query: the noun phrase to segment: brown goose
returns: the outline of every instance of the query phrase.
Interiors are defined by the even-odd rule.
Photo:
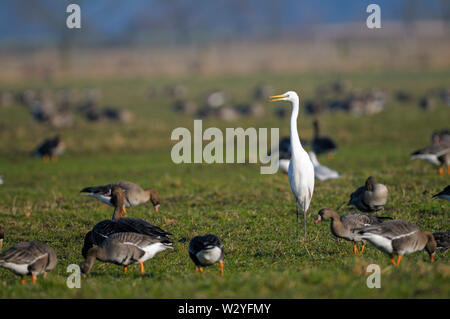
[[[93,247],[88,250],[85,261],[80,264],[81,272],[85,275],[90,272],[96,259],[105,262],[110,262],[115,264],[124,266],[124,272],[127,272],[127,265],[140,263],[140,271],[143,275],[145,271],[143,263],[149,259],[153,258],[156,254],[167,249],[172,249],[172,243],[167,237],[151,236],[135,233],[115,233],[105,240],[98,246]]]
[[[209,266],[219,262],[219,264],[222,277],[224,273],[223,263],[224,251],[223,246],[217,236],[212,234],[207,234],[203,236],[196,236],[190,241],[188,253],[195,265],[195,270],[203,274],[203,267]]]
[[[316,224],[323,220],[331,219],[331,231],[333,235],[339,238],[342,238],[349,241],[353,241],[353,254],[359,254],[356,244],[356,242],[362,241],[361,254],[363,254],[365,247],[365,242],[358,233],[354,231],[355,228],[359,228],[363,227],[382,223],[386,219],[390,219],[390,217],[377,217],[372,215],[368,215],[353,213],[339,216],[337,212],[327,208],[323,208],[318,212],[318,217],[315,221]]]
[[[415,224],[402,220],[392,220],[376,225],[369,226],[362,228],[356,230],[361,237],[363,239],[367,240],[380,250],[388,254],[392,263],[397,266],[399,266],[402,256],[426,249],[430,257],[431,262],[433,262],[437,244],[431,232],[425,231],[421,231]],[[396,262],[393,255],[398,255]]]
[[[15,274],[21,276],[21,281],[23,285],[25,282],[24,276],[31,275],[33,283],[35,284],[38,275],[44,274],[44,278],[46,277],[46,273],[54,269],[57,263],[57,257],[54,250],[41,242],[34,241],[30,242],[22,242],[13,246],[11,248],[0,254],[0,266],[10,270]]]
[[[86,187],[79,192],[83,193],[87,193],[86,196],[91,196],[108,205],[115,206],[111,202],[111,191],[114,186],[118,186],[122,188],[124,192],[125,196],[125,202],[124,211],[126,214],[125,208],[133,207],[149,201],[149,199],[152,203],[156,212],[158,212],[160,204],[160,199],[159,195],[155,189],[149,188],[144,190],[136,184],[128,181],[121,181],[114,183],[105,185]]]
[[[44,140],[36,149],[33,153],[32,155],[36,157],[41,157],[44,161],[49,162],[47,161],[51,160],[55,163],[58,159],[58,156],[62,155],[65,149],[65,145],[59,136],[55,136],[54,138],[49,138]]]
[[[5,229],[1,224],[0,227],[0,251],[1,251],[4,238],[5,230]]]
[[[450,232],[448,231],[446,232],[437,232],[433,233],[433,236],[437,244],[437,248],[441,248],[445,250],[445,251],[449,249],[450,247]]]
[[[411,159],[420,159],[425,160],[431,163],[439,166],[439,174],[444,176],[444,167],[446,165],[447,173],[450,174],[450,138],[443,138],[435,142],[431,145],[418,150],[411,154]]]
[[[366,180],[365,185],[358,188],[350,195],[350,200],[347,205],[352,205],[361,211],[366,212],[371,212],[379,210],[383,208],[387,201],[388,195],[388,190],[386,186],[382,184],[376,183],[375,178],[371,176]]]
[[[114,186],[111,191],[111,201],[115,208],[113,213],[112,220],[104,220],[96,224],[91,231],[86,234],[83,248],[82,249],[82,255],[86,259],[88,250],[95,245],[99,246],[104,241],[114,233],[130,232],[134,233],[138,233],[150,236],[160,236],[161,238],[166,237],[172,234],[163,230],[159,227],[151,224],[141,219],[135,218],[122,218],[123,205],[125,201],[123,189],[118,186]]]

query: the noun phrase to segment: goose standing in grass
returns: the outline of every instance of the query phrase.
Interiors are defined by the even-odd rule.
[[[315,153],[310,151],[308,154],[314,167],[314,172],[315,178],[319,180],[320,181],[324,181],[330,179],[335,179],[339,178],[339,173],[319,163]]]
[[[95,245],[99,246],[105,240],[113,234],[117,233],[128,232],[138,233],[150,236],[166,237],[172,234],[163,230],[159,227],[151,224],[141,219],[135,218],[123,218],[123,206],[125,201],[125,197],[122,188],[118,186],[114,186],[111,191],[111,201],[115,208],[111,220],[104,220],[96,224],[91,231],[88,232],[85,236],[84,244],[82,250],[82,256],[86,259],[89,249]]]
[[[433,200],[435,198],[440,198],[445,200],[450,201],[450,185],[448,185],[440,192],[432,196]]]
[[[277,101],[289,101],[293,105],[290,123],[290,125],[291,160],[290,160],[288,172],[289,181],[291,189],[296,199],[297,231],[297,238],[299,238],[299,213],[298,208],[300,207],[304,214],[304,238],[306,241],[306,214],[312,199],[314,188],[314,167],[307,153],[303,148],[299,138],[297,127],[297,121],[299,110],[299,98],[296,92],[289,91],[281,95],[272,96],[272,102]]]
[[[3,244],[4,237],[5,233],[5,229],[1,224],[0,226],[0,252],[1,252]]]
[[[156,212],[158,212],[160,205],[160,197],[157,191],[151,188],[143,189],[138,185],[134,183],[127,181],[119,181],[119,182],[98,186],[92,186],[83,188],[80,192],[83,193],[87,193],[84,195],[93,197],[106,204],[112,206],[114,206],[111,200],[111,191],[113,187],[118,186],[122,188],[124,192],[125,197],[124,208],[124,213],[126,214],[125,208],[133,207],[147,202],[150,200],[152,203]]]
[[[416,151],[411,154],[411,159],[421,159],[429,162],[435,165],[439,166],[439,174],[444,176],[445,172],[444,167],[445,166],[448,174],[450,174],[450,138],[440,138],[440,137],[436,140],[434,140],[432,145],[422,148]]]
[[[25,280],[24,276],[28,275],[32,275],[32,282],[35,284],[37,280],[37,276],[43,274],[45,279],[47,273],[56,267],[57,261],[57,257],[54,250],[41,242],[33,241],[31,242],[22,242],[17,244],[0,254],[0,266],[10,270],[15,274],[21,276],[21,283],[24,284]]]
[[[32,155],[36,157],[41,157],[46,163],[50,160],[54,162],[58,161],[58,156],[62,155],[65,149],[65,145],[59,136],[55,136],[54,138],[49,138],[43,141],[36,149],[33,153]]]
[[[337,212],[327,208],[323,208],[318,212],[318,217],[315,221],[316,224],[323,220],[331,219],[331,231],[334,236],[353,242],[353,253],[358,254],[359,252],[357,247],[356,242],[362,242],[361,250],[360,253],[363,254],[365,247],[366,243],[361,237],[354,229],[372,225],[380,224],[386,219],[392,219],[389,217],[379,217],[371,215],[367,215],[354,213],[339,216]]]
[[[438,248],[444,249],[446,252],[450,247],[450,232],[448,231],[446,232],[437,232],[433,233],[433,236],[436,242]]]
[[[190,241],[188,253],[195,265],[195,270],[203,273],[203,268],[214,264],[219,263],[221,273],[222,277],[224,273],[223,261],[224,253],[224,249],[219,239],[216,235],[211,234],[207,234],[203,236],[196,236]]]
[[[419,251],[426,250],[430,257],[430,261],[433,262],[437,244],[431,232],[420,230],[415,224],[402,220],[393,220],[391,221],[387,221],[380,224],[364,227],[356,230],[363,240],[366,240],[372,243],[375,247],[389,255],[391,261],[395,266],[399,266],[402,256],[410,254]],[[394,255],[397,255],[397,262],[394,258]]]
[[[388,190],[386,186],[382,184],[376,182],[374,177],[370,176],[366,181],[365,185],[358,188],[350,195],[350,200],[347,205],[353,205],[359,210],[365,212],[372,212],[377,211],[383,208],[387,201],[388,195]]]
[[[85,275],[89,273],[93,266],[96,259],[105,262],[110,262],[115,264],[124,266],[124,271],[126,274],[128,265],[140,263],[140,273],[145,274],[144,262],[152,258],[158,253],[168,249],[173,249],[171,240],[166,237],[145,235],[136,233],[115,233],[109,237],[98,246],[93,247],[88,250],[85,261],[80,264],[81,273]]]
[[[329,154],[329,158],[337,149],[336,143],[331,139],[331,137],[326,136],[322,136],[320,135],[319,124],[318,120],[315,120],[313,124],[314,126],[314,137],[312,141],[312,148],[314,152],[318,155],[325,154]]]

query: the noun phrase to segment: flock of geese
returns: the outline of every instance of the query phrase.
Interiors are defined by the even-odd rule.
[[[130,265],[139,264],[141,274],[145,273],[144,263],[159,253],[173,248],[172,234],[142,219],[126,217],[126,208],[130,208],[150,201],[157,212],[160,205],[160,197],[157,191],[151,188],[145,189],[131,182],[121,181],[116,183],[82,188],[81,193],[95,198],[101,202],[114,207],[112,218],[98,222],[85,236],[81,253],[84,259],[80,264],[81,273],[85,276],[91,271],[96,260],[122,266],[125,273]],[[450,243],[450,232],[436,233],[422,230],[416,225],[404,220],[393,220],[388,217],[381,217],[368,214],[382,210],[388,199],[388,190],[386,186],[377,182],[371,175],[365,183],[351,194],[348,203],[366,214],[351,213],[340,216],[337,212],[327,208],[321,208],[315,223],[331,219],[331,231],[334,236],[353,242],[353,254],[363,254],[367,242],[388,255],[395,266],[399,266],[402,256],[425,250],[433,262],[437,248],[449,249]],[[299,231],[299,208],[304,212],[305,234],[306,240],[306,214],[312,199],[314,188],[314,179],[324,180],[339,177],[338,173],[320,164],[315,154],[333,154],[337,149],[336,143],[329,137],[320,135],[318,122],[314,122],[315,136],[311,144],[313,152],[306,153],[298,136],[297,121],[299,110],[299,100],[296,92],[290,91],[280,95],[272,96],[272,101],[290,101],[293,106],[291,117],[289,138],[281,139],[279,150],[280,168],[287,173],[292,191],[296,199],[297,223],[297,238]],[[44,276],[58,265],[55,251],[44,243],[32,241],[19,243],[0,254],[0,266],[7,269],[20,276],[23,285],[25,281],[25,276],[31,276],[34,284],[40,274]],[[193,237],[188,248],[188,254],[195,266],[195,270],[203,273],[205,267],[219,263],[221,276],[224,274],[224,248],[218,236],[211,234]],[[440,174],[444,174],[444,164],[450,174],[450,135],[448,131],[433,133],[431,145],[413,153],[411,158],[419,158],[440,165]],[[51,141],[47,141],[38,147],[35,154],[47,160],[55,160],[62,149],[60,138],[56,137]],[[450,185],[433,197],[450,201]],[[6,230],[0,224],[0,250],[1,250]],[[356,242],[363,242],[359,250]]]

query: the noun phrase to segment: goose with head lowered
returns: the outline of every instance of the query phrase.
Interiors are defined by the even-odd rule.
[[[222,277],[224,273],[223,261],[224,253],[224,248],[219,239],[216,235],[210,234],[195,237],[190,241],[188,253],[195,265],[195,270],[201,273],[204,271],[203,267],[209,266],[214,264],[219,263],[221,273]]]
[[[289,182],[292,192],[296,199],[297,233],[297,238],[299,238],[299,206],[304,214],[304,238],[306,241],[306,214],[312,199],[314,188],[314,167],[308,155],[301,144],[297,128],[297,120],[299,112],[299,98],[296,92],[292,91],[289,91],[283,94],[274,96],[271,97],[272,101],[289,101],[292,105],[292,110],[290,122],[290,133],[291,155],[288,171]]]
[[[83,257],[86,258],[88,250],[95,245],[98,246],[105,240],[113,234],[126,232],[139,233],[144,235],[164,237],[168,238],[172,234],[163,230],[159,227],[151,224],[139,218],[123,218],[124,193],[121,187],[116,186],[111,190],[112,201],[115,207],[112,218],[111,220],[104,220],[96,224],[85,236],[84,244],[82,250]]]
[[[85,275],[90,272],[96,259],[103,262],[110,262],[115,264],[124,266],[124,272],[126,273],[129,265],[134,264],[140,264],[140,274],[145,274],[144,262],[152,258],[158,253],[168,249],[172,249],[172,243],[168,238],[154,235],[152,236],[136,233],[115,233],[110,236],[99,245],[91,248],[87,251],[86,258],[80,265],[81,272]]]
[[[112,197],[112,189],[117,186],[123,189],[124,195],[124,213],[126,213],[125,208],[133,207],[147,202],[150,200],[153,205],[156,212],[158,212],[160,205],[160,197],[157,191],[151,188],[143,189],[138,185],[134,183],[127,181],[120,181],[118,182],[104,185],[96,186],[92,186],[83,188],[80,192],[85,194],[86,196],[90,196],[95,198],[104,203],[110,206],[115,206],[111,201]]]
[[[382,184],[376,182],[374,177],[370,176],[366,181],[364,186],[359,187],[350,195],[350,199],[347,205],[351,205],[363,212],[372,212],[377,211],[383,208],[387,201],[388,197],[388,190],[386,186]]]
[[[380,217],[369,215],[354,213],[347,214],[340,216],[337,212],[327,208],[322,208],[318,213],[318,217],[315,221],[316,224],[323,220],[331,219],[331,231],[334,236],[353,242],[353,253],[358,254],[359,252],[356,245],[356,242],[362,242],[362,245],[360,253],[363,254],[365,247],[366,243],[358,233],[353,229],[373,225],[380,224],[386,219],[392,219],[389,217]]]
[[[57,257],[55,251],[50,247],[43,243],[36,241],[29,242],[22,242],[17,244],[0,254],[0,267],[8,269],[15,274],[21,276],[21,283],[25,284],[25,276],[31,276],[34,284],[36,283],[38,275],[44,274],[44,279],[47,273],[56,267],[57,261]]]
[[[361,237],[361,238],[370,242],[377,248],[389,255],[391,261],[395,266],[399,266],[402,256],[410,254],[419,251],[426,250],[430,257],[431,262],[433,262],[437,245],[436,241],[432,233],[428,231],[422,231],[414,224],[404,220],[393,220],[391,221],[387,221],[380,224],[365,227],[355,230]],[[394,259],[394,255],[397,255],[397,260]]]

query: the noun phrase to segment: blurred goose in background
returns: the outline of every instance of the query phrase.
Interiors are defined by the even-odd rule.
[[[450,185],[449,185],[445,187],[445,189],[438,193],[432,196],[434,197],[431,198],[439,198],[444,199],[450,201]]]
[[[4,176],[0,175],[0,185],[3,185],[4,183],[3,177]]]
[[[5,233],[5,229],[1,224],[0,226],[0,251],[1,251],[3,244],[4,237]]]
[[[380,224],[365,227],[356,230],[362,239],[366,240],[372,243],[375,247],[389,255],[391,261],[395,266],[399,266],[402,256],[410,254],[419,251],[426,250],[430,257],[430,261],[433,262],[437,244],[431,232],[420,230],[415,224],[402,220],[393,220],[391,221],[387,221]],[[393,255],[398,255],[396,262]]]
[[[321,181],[324,181],[330,179],[335,179],[339,178],[339,173],[319,163],[315,154],[315,153],[310,151],[308,154],[314,167],[314,172],[315,178]]]
[[[366,243],[356,231],[353,230],[356,228],[361,228],[367,226],[374,225],[382,223],[386,219],[392,219],[389,217],[379,217],[371,215],[358,214],[356,213],[346,214],[341,216],[336,212],[330,209],[326,208],[322,208],[318,213],[318,217],[315,221],[316,224],[323,220],[331,219],[331,231],[334,236],[353,242],[353,253],[358,254],[359,252],[356,245],[356,242],[362,241],[362,245],[360,253],[363,254],[365,247]]]
[[[433,135],[433,144],[429,146],[420,149],[416,151],[411,154],[411,159],[421,159],[429,162],[435,165],[439,166],[439,174],[444,176],[444,166],[446,166],[447,172],[450,175],[450,139],[444,134],[441,138],[440,134]]]
[[[173,249],[171,241],[167,237],[152,236],[135,233],[117,233],[112,235],[104,241],[98,246],[93,247],[88,250],[85,261],[80,264],[81,272],[85,275],[90,272],[96,259],[105,262],[110,262],[115,264],[124,266],[124,272],[127,273],[127,266],[131,264],[135,264],[139,263],[140,267],[140,273],[145,274],[144,262],[152,258],[158,253],[168,249]]]
[[[314,137],[312,141],[312,148],[314,152],[318,155],[324,154],[328,154],[329,156],[337,150],[337,148],[336,144],[330,137],[326,136],[322,136],[320,135],[319,124],[318,120],[315,120],[313,124],[314,126]]]
[[[437,232],[433,233],[433,236],[436,242],[438,248],[444,249],[444,251],[448,250],[450,247],[450,232],[448,231],[446,232]]]
[[[57,263],[57,258],[54,250],[41,242],[33,241],[31,242],[22,242],[17,244],[0,254],[0,266],[10,270],[15,274],[21,276],[21,283],[24,284],[25,282],[24,276],[31,275],[33,283],[35,284],[38,275],[44,274],[44,278],[46,277],[46,273],[54,269]]]
[[[377,211],[383,208],[387,201],[388,195],[388,190],[386,186],[382,184],[376,182],[374,177],[370,176],[366,181],[365,185],[358,188],[351,194],[350,199],[347,205],[352,205],[361,211],[366,212],[370,212]]]
[[[55,136],[54,138],[49,138],[44,140],[36,149],[33,153],[32,155],[36,157],[41,157],[44,161],[49,162],[47,161],[51,160],[55,163],[58,159],[58,156],[62,155],[65,149],[65,145],[59,136]]]
[[[223,263],[224,251],[223,246],[217,236],[212,234],[207,234],[203,236],[197,236],[193,238],[190,242],[188,251],[191,258],[195,265],[195,270],[203,274],[203,267],[209,266],[219,262],[219,264],[222,277],[224,273]]]
[[[87,193],[84,195],[93,197],[106,204],[112,206],[114,206],[111,200],[111,191],[113,187],[118,186],[123,190],[124,194],[124,213],[126,214],[125,208],[133,207],[147,202],[150,200],[152,203],[156,212],[158,212],[160,205],[160,199],[159,195],[157,191],[151,188],[143,189],[138,185],[134,183],[127,181],[120,181],[118,182],[104,185],[96,186],[92,186],[83,188],[80,192],[83,193]]]
[[[123,208],[125,199],[123,189],[116,185],[111,191],[112,197],[111,201],[115,208],[113,213],[112,220],[104,220],[96,224],[91,231],[88,232],[85,236],[84,244],[82,250],[83,257],[86,258],[88,250],[95,245],[99,246],[105,240],[113,234],[117,233],[128,232],[138,233],[154,237],[159,237],[162,239],[172,234],[163,230],[159,227],[151,224],[141,219],[135,218],[122,218]]]

